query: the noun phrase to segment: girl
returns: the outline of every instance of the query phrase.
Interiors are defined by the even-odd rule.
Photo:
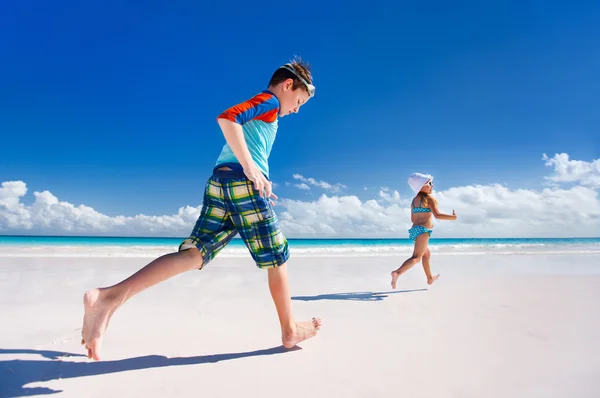
[[[432,232],[433,224],[432,216],[441,220],[456,220],[457,217],[453,209],[452,215],[443,214],[439,212],[436,199],[432,196],[433,186],[433,176],[420,173],[414,173],[409,177],[408,182],[411,188],[416,194],[411,203],[411,214],[412,228],[408,230],[409,236],[415,243],[412,256],[403,263],[401,267],[391,273],[392,279],[391,285],[395,290],[397,278],[416,264],[422,261],[423,267],[427,277],[427,282],[430,286],[434,281],[438,279],[439,275],[432,276],[430,268],[430,251],[428,247],[428,242]]]

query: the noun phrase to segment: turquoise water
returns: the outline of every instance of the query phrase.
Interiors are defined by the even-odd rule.
[[[76,237],[54,236],[0,236],[0,246],[42,245],[47,246],[172,246],[178,246],[183,238],[126,237]],[[505,246],[539,245],[548,246],[583,245],[600,245],[600,238],[521,238],[481,239],[475,238],[455,239],[436,238],[429,241],[431,246],[496,246],[500,245]],[[289,239],[290,246],[299,248],[338,247],[356,246],[365,247],[412,246],[413,242],[408,239]],[[234,239],[229,245],[233,247],[243,247],[244,243],[239,239]]]

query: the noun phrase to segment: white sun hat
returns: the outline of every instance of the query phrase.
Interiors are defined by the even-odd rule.
[[[408,183],[412,190],[416,193],[420,192],[421,188],[430,180],[433,180],[433,176],[428,174],[417,173],[413,173],[408,179]]]

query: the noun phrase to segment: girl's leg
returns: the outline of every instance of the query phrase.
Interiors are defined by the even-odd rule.
[[[430,285],[436,280],[439,278],[439,274],[435,275],[437,276],[432,276],[430,266],[430,259],[431,255],[428,247],[422,257],[422,263],[425,273],[427,277],[427,283]]]
[[[416,238],[414,248],[413,255],[409,258],[396,270],[391,273],[392,279],[391,285],[394,290],[396,287],[396,282],[398,277],[407,271],[413,266],[419,262],[420,262],[427,248],[429,238],[429,234],[423,233]]]

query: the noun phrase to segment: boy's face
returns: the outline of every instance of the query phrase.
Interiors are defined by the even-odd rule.
[[[280,103],[280,111],[279,116],[283,117],[292,113],[297,113],[302,105],[306,103],[310,97],[307,91],[302,88],[300,88],[293,90],[293,79],[289,79],[282,83],[282,89],[278,99]]]

